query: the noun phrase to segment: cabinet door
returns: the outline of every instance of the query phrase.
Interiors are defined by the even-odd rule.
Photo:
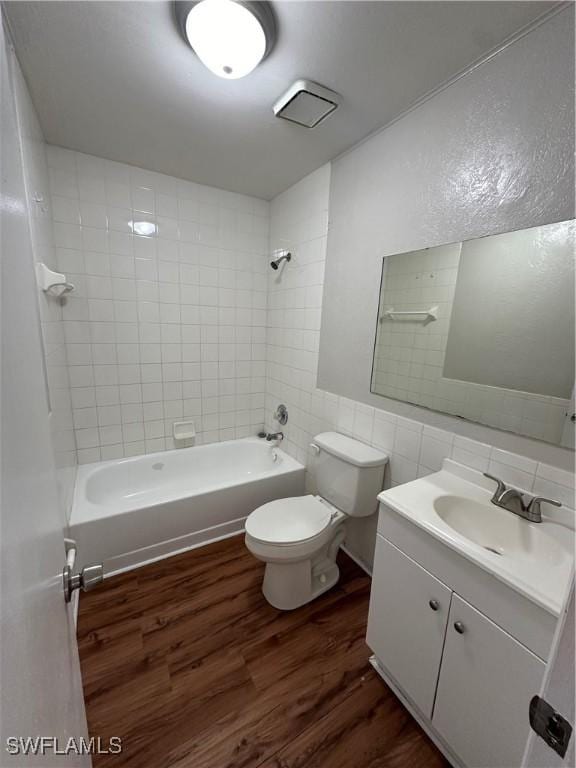
[[[530,699],[538,692],[546,664],[494,623],[455,594],[452,601],[433,718],[434,726],[468,768],[513,768],[520,765],[529,732],[528,711]]]
[[[426,717],[431,716],[452,591],[386,540],[378,535],[377,540],[368,619],[367,643],[385,668]]]

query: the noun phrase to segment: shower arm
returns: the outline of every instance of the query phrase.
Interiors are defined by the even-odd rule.
[[[290,252],[286,252],[281,256],[276,259],[271,261],[270,265],[272,269],[277,270],[282,262],[285,261],[289,262],[291,260],[292,256]]]

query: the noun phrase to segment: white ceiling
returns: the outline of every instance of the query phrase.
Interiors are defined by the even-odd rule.
[[[170,2],[9,2],[6,7],[17,51],[48,142],[226,189],[269,199],[397,116],[422,97],[552,7],[548,2],[367,2],[359,1],[293,2],[274,1],[279,27],[279,40],[271,55],[249,77],[231,82],[216,77],[203,66],[177,33]],[[326,122],[311,130],[274,118],[271,104],[298,77],[310,78],[342,94],[342,105]]]

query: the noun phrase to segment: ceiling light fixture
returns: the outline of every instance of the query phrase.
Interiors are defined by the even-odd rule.
[[[227,79],[237,79],[248,75],[270,52],[276,40],[276,27],[274,15],[270,4],[264,0],[200,0],[196,2],[183,2],[176,0],[175,5],[176,18],[183,36],[207,68],[220,77]]]

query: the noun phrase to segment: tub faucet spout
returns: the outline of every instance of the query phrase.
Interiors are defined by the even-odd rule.
[[[283,432],[278,432],[276,433],[267,433],[266,438],[267,442],[276,441],[281,441],[285,438]]]

